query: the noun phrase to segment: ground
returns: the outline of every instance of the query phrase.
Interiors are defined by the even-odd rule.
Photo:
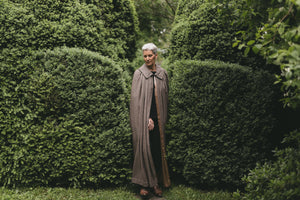
[[[159,198],[161,197],[158,197],[154,196],[156,195],[150,194],[151,195],[147,198],[146,199],[147,200],[167,200],[163,197]],[[134,196],[138,199],[145,200],[145,199],[143,199],[139,196],[141,195],[139,195]]]

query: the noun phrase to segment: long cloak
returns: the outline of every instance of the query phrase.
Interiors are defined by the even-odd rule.
[[[154,163],[152,158],[149,135],[148,122],[150,115],[151,104],[153,92],[153,80],[155,85],[155,95],[157,110],[160,135],[162,166],[162,179],[165,187],[170,187],[170,179],[166,160],[165,143],[165,125],[167,120],[168,92],[168,76],[166,71],[158,65],[156,65],[156,72],[153,79],[152,73],[145,64],[135,71],[132,82],[130,108],[130,123],[132,131],[134,158],[132,180],[133,183],[146,187],[153,187],[158,184],[158,182]]]

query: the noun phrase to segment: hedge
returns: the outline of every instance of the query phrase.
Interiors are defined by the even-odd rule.
[[[281,107],[279,101],[278,87],[273,85],[274,76],[264,71],[256,71],[235,64],[231,64],[218,61],[202,61],[182,60],[174,63],[170,85],[170,118],[167,128],[169,157],[171,170],[174,174],[182,176],[188,183],[203,187],[219,187],[224,188],[241,186],[241,178],[258,163],[270,158],[271,151],[276,143],[273,139],[281,137],[278,120]]]
[[[265,61],[262,57],[249,53],[247,57],[244,56],[242,51],[237,48],[232,46],[237,32],[244,29],[241,26],[237,27],[232,23],[234,18],[236,17],[234,13],[238,6],[242,2],[231,2],[229,5],[217,4],[213,1],[201,0],[180,0],[178,6],[173,27],[171,32],[170,57],[177,60],[184,59],[202,60],[209,59],[218,60],[226,62],[236,63],[254,68],[267,68],[265,65]],[[231,17],[229,18],[222,14],[225,12],[229,12]],[[220,12],[221,9],[224,12]]]
[[[297,129],[285,137],[283,141],[286,147],[282,149],[278,149],[275,151],[276,161],[264,163],[263,165],[258,165],[250,171],[250,173],[243,177],[243,180],[246,184],[245,191],[241,192],[239,191],[233,194],[236,199],[255,199],[278,200],[291,200],[300,199],[300,187],[299,189],[300,181],[300,133]]]
[[[94,4],[102,10],[103,14],[103,19],[105,22],[104,26],[110,30],[109,34],[110,40],[117,40],[117,42],[114,42],[115,45],[122,44],[122,48],[125,52],[125,57],[120,53],[118,57],[130,59],[128,60],[131,61],[135,58],[135,54],[137,49],[137,40],[139,37],[139,21],[135,7],[134,2],[131,0],[81,0],[81,1]]]
[[[123,71],[121,65],[108,58],[87,50],[63,47],[35,53],[33,57],[28,57],[13,69],[1,67],[0,79],[1,83],[0,109],[0,184],[8,186],[41,186],[45,185],[56,186],[101,186],[105,184],[120,184],[128,181],[131,172],[130,163],[132,158],[131,135],[128,118],[129,89],[127,88],[130,77]]]
[[[26,55],[29,51],[43,49],[51,49],[62,46],[73,47],[79,47],[94,51],[113,58],[132,59],[136,50],[135,44],[138,32],[138,22],[133,4],[130,0],[106,1],[81,1],[65,0],[67,1],[53,0],[44,1],[36,0],[5,0],[0,2],[0,12],[1,16],[0,21],[0,44],[2,53],[0,54],[2,59],[6,60],[13,56],[15,60],[18,57],[12,49],[16,49]]]

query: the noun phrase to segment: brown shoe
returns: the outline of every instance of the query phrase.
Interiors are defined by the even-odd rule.
[[[149,191],[144,188],[141,188],[140,191],[140,195],[143,199],[144,198],[148,197],[149,193]]]
[[[160,186],[154,186],[153,190],[154,188],[154,194],[159,197],[162,197],[162,190],[158,187]]]

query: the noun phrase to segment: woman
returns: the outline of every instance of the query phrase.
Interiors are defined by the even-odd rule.
[[[168,93],[168,76],[166,70],[165,70],[156,64],[157,54],[157,48],[153,43],[149,43],[142,46],[143,56],[145,63],[140,68],[135,71],[132,83],[130,107],[130,120],[133,136],[134,160],[133,167],[132,182],[140,186],[140,194],[143,198],[149,195],[149,188],[153,189],[154,194],[158,196],[162,196],[162,191],[158,185],[162,183],[164,187],[170,187],[170,181],[166,159],[164,130],[167,117]]]

